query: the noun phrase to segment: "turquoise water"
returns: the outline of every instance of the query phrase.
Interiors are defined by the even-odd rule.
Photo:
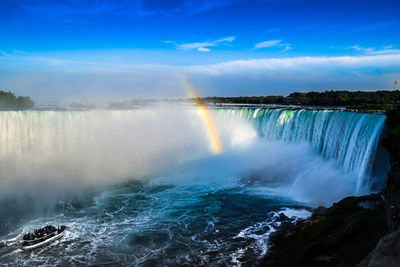
[[[158,107],[132,111],[44,111],[0,112],[1,176],[0,239],[11,241],[21,233],[48,223],[66,224],[69,230],[63,239],[49,246],[26,252],[14,245],[0,246],[0,263],[8,265],[56,264],[65,265],[139,265],[143,266],[188,265],[253,265],[267,252],[268,236],[282,223],[281,212],[293,219],[309,216],[309,208],[332,203],[345,196],[369,192],[371,182],[382,178],[372,176],[372,168],[385,117],[377,114],[308,110],[228,109],[212,110],[224,149],[222,154],[214,155],[200,115],[194,108],[180,108]]]

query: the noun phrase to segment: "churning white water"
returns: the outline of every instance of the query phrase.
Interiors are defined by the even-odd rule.
[[[158,106],[132,110],[48,111],[29,110],[25,111],[0,111],[0,188],[8,192],[18,189],[34,187],[39,182],[61,187],[65,189],[71,187],[112,183],[133,179],[142,179],[212,155],[208,133],[198,110],[194,107],[182,106]],[[348,194],[359,194],[368,192],[371,168],[384,122],[384,115],[363,113],[311,110],[232,108],[228,109],[216,109],[212,111],[225,152],[217,157],[226,159],[223,164],[214,168],[233,169],[237,172],[252,173],[262,181],[267,181],[286,186],[284,191],[307,202],[307,195],[313,190],[312,202],[328,202]],[[317,193],[318,189],[328,188],[335,192],[329,197]],[[216,170],[204,170],[208,173]]]

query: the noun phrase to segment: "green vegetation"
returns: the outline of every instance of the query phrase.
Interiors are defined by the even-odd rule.
[[[32,107],[34,106],[34,102],[32,101],[30,97],[24,97],[22,96],[16,97],[13,93],[9,92],[0,91],[0,108],[23,108]]]
[[[346,91],[326,91],[324,92],[292,93],[287,97],[297,98],[301,105],[312,105],[335,106],[347,106],[384,105],[395,105],[400,103],[400,91],[376,91],[372,92],[358,91],[354,92]]]
[[[388,110],[392,106],[400,103],[400,91],[376,91],[372,92],[358,91],[354,92],[348,91],[327,91],[323,92],[311,92],[305,93],[295,92],[286,97],[280,96],[253,96],[243,97],[245,96],[237,97],[208,97],[201,99],[208,103],[220,103],[243,104],[288,104],[312,106],[344,106],[351,109],[370,110]]]
[[[242,104],[283,104],[284,102],[284,97],[282,96],[242,96],[238,97],[210,97],[202,98],[202,102],[203,101],[207,103],[221,103]]]
[[[365,111],[375,111],[380,110],[385,111],[390,110],[392,106],[389,104],[362,104],[360,105],[354,105],[346,106],[347,109]]]

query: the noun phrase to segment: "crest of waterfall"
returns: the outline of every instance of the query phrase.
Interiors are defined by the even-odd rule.
[[[364,188],[369,186],[369,180],[376,150],[379,142],[385,119],[384,115],[372,113],[346,112],[327,110],[313,110],[307,109],[291,110],[285,109],[234,108],[222,110],[230,116],[237,116],[252,121],[260,137],[267,139],[269,141],[281,141],[295,144],[305,142],[309,143],[315,151],[319,153],[326,159],[336,159],[341,169],[346,173],[355,172],[357,176],[357,192],[361,192]]]

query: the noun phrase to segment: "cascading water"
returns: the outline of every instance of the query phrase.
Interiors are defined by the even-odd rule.
[[[0,181],[0,188],[8,188],[8,183],[32,186],[39,180],[44,180],[48,183],[61,183],[65,182],[64,186],[71,185],[73,180],[81,185],[105,182],[115,183],[128,177],[133,178],[139,178],[162,171],[170,166],[192,160],[207,153],[207,136],[202,130],[201,119],[195,109],[185,112],[180,109],[170,109],[166,108],[161,111],[157,108],[126,110],[59,111],[48,110],[44,111],[29,110],[25,111],[0,111],[0,173],[2,177]],[[186,137],[193,136],[192,140]]]
[[[0,240],[14,240],[19,233],[50,223],[67,225],[69,231],[60,242],[26,254],[12,246],[0,246],[0,264],[21,265],[157,265],[255,265],[267,251],[268,237],[279,226],[280,211],[293,218],[309,215],[308,206],[329,205],[345,196],[367,192],[372,163],[385,119],[384,115],[322,110],[300,110],[233,108],[212,110],[223,149],[222,154],[214,154],[202,117],[196,108],[185,106],[143,107],[137,110],[45,111],[0,111]]]
[[[368,192],[369,188],[368,180],[370,176],[372,164],[374,160],[376,150],[384,124],[385,116],[380,114],[351,112],[341,112],[329,110],[309,110],[301,109],[297,110],[277,109],[254,109],[240,108],[238,109],[229,109],[224,111],[231,115],[245,118],[252,121],[261,137],[271,141],[282,141],[297,144],[304,142],[310,143],[312,147],[326,159],[335,159],[343,170],[347,173],[353,172],[357,173],[357,180],[356,193]]]

